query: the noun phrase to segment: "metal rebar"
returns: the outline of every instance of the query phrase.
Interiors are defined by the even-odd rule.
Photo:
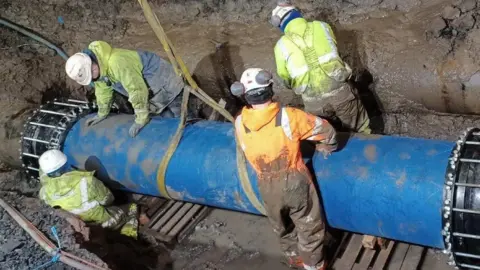
[[[453,236],[458,237],[462,237],[474,239],[479,239],[480,241],[480,235],[467,234],[463,233],[454,232],[453,235]]]
[[[52,125],[49,125],[36,122],[29,122],[27,123],[32,125],[44,127],[55,129],[66,130],[65,128]]]
[[[480,145],[480,142],[474,141],[466,141],[465,144],[470,145]]]
[[[480,214],[480,211],[467,209],[457,208],[455,208],[451,209],[456,212],[468,213],[473,214]]]
[[[455,183],[456,186],[466,187],[479,188],[480,188],[480,184],[476,184],[464,183]]]
[[[86,106],[79,105],[66,103],[60,102],[53,102],[53,104],[61,106],[71,107],[80,108],[88,109],[88,107]]]
[[[480,270],[480,266],[477,266],[468,264],[460,263],[458,266],[468,269],[475,269]]]
[[[36,155],[29,153],[22,152],[22,155],[36,158],[40,158],[38,157],[40,156]]]
[[[41,143],[48,144],[56,145],[58,144],[50,142],[43,140],[38,139],[27,137],[23,137],[24,140],[32,141]]]
[[[463,162],[479,163],[480,163],[480,160],[474,159],[460,158],[460,161]]]
[[[62,113],[49,110],[45,110],[41,109],[40,112],[43,112],[49,114],[64,116],[71,116],[65,113]]]
[[[480,259],[480,255],[470,254],[469,253],[455,252],[454,254],[457,256],[471,258]]]
[[[39,169],[29,166],[28,165],[27,169],[37,171],[39,171]]]
[[[72,99],[67,99],[67,101],[71,102],[85,104],[89,104],[87,103],[89,102],[80,100]]]

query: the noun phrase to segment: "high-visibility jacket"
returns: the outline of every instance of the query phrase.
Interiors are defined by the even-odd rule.
[[[40,198],[53,207],[60,207],[62,209],[78,216],[85,222],[94,222],[100,224],[108,220],[110,215],[103,206],[109,205],[113,202],[114,198],[109,189],[99,180],[93,176],[94,172],[70,171],[58,177],[52,178],[41,172],[40,181],[42,186],[40,190]]]
[[[76,215],[85,222],[91,222],[100,225],[105,228],[116,229],[120,229],[121,234],[136,238],[138,225],[137,216],[137,205],[132,203],[123,207],[111,206],[114,200],[114,196],[104,184],[93,176],[94,172],[70,171],[58,177],[52,178],[40,171],[40,181],[42,186],[40,190],[40,198],[52,207],[59,207],[64,210]]]
[[[304,112],[298,109],[286,107],[282,107],[277,103],[272,103],[267,108],[261,109],[254,109],[245,107],[236,119],[235,124],[236,134],[242,149],[244,153],[261,180],[263,174],[273,173],[282,171],[293,170],[308,173],[308,171],[301,156],[300,145],[300,140],[310,140],[332,145],[336,144],[336,133],[334,129],[326,120]]]
[[[296,18],[289,22],[285,29],[285,34],[279,40],[274,48],[277,72],[287,86],[295,91],[296,94],[304,94],[308,96],[318,96],[338,88],[351,76],[351,69],[343,62],[338,53],[335,36],[331,28],[327,23],[319,21],[308,22],[303,18]]]
[[[94,81],[96,99],[98,104],[99,111],[98,112],[99,116],[107,116],[110,111],[114,90],[128,96],[128,99],[135,111],[136,118],[135,123],[144,124],[148,121],[149,109],[149,87],[155,97],[155,104],[160,113],[174,98],[178,96],[184,86],[183,79],[176,75],[171,64],[154,53],[150,52],[129,50],[117,48],[113,48],[107,43],[103,41],[94,41],[88,47],[96,56],[100,69],[100,78]]]

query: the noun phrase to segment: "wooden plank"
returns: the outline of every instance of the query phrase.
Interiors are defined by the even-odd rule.
[[[401,268],[401,270],[416,270],[424,254],[423,255],[424,251],[425,248],[420,246],[410,245]]]
[[[376,250],[372,249],[364,249],[364,253],[359,263],[354,265],[353,270],[367,270],[375,254],[376,254]]]
[[[149,218],[151,217],[164,206],[166,206],[168,202],[169,201],[165,200],[157,199],[158,200],[150,201],[148,205],[148,209],[146,213]]]
[[[195,226],[196,224],[196,223],[194,219],[192,219],[204,206],[196,204],[194,204],[189,210],[182,218],[177,224],[170,232],[170,234],[176,235],[177,234],[187,225],[190,223],[188,222],[194,223]]]
[[[173,238],[171,235],[167,235],[161,234],[156,231],[146,227],[141,227],[140,231],[141,230],[144,233],[152,236],[158,240],[169,243],[170,242],[171,242]]]
[[[182,207],[175,213],[175,215],[171,217],[165,225],[161,228],[159,232],[163,234],[168,234],[169,231],[177,224],[193,205],[190,203],[184,203]]]
[[[362,244],[362,240],[363,236],[358,234],[353,234],[342,257],[338,260],[336,261],[334,265],[334,269],[339,270],[351,270],[359,253],[363,247]]]
[[[219,116],[219,115],[218,111],[217,111],[213,109],[213,110],[208,119],[210,121],[214,121],[218,120]],[[218,103],[219,106],[223,108],[227,107],[226,106],[226,101],[224,99],[220,99]]]
[[[395,246],[395,242],[391,240],[389,242],[388,240],[387,248],[383,250],[380,251],[379,255],[378,255],[373,267],[373,270],[383,270],[386,263],[390,257],[390,255],[394,246]]]
[[[339,255],[342,249],[347,246],[348,243],[347,242],[349,236],[352,233],[344,232],[341,239],[340,243],[336,249],[335,253],[334,253],[333,257],[334,263],[337,260],[339,260]],[[335,264],[336,263],[332,264],[335,265]]]
[[[203,219],[210,213],[211,209],[212,208],[206,207],[200,207],[200,209],[197,214],[194,215],[196,216],[191,217],[191,222],[187,224],[187,226],[178,233],[177,238],[178,242],[180,242],[189,234],[191,230],[193,230],[198,222]]]
[[[377,239],[377,237],[370,235],[363,235],[362,244],[364,248],[370,249],[374,249],[376,245]]]
[[[157,220],[159,220],[175,203],[175,201],[171,200],[169,200],[155,215],[150,219],[150,223],[146,225],[149,227],[149,228],[157,222]]]
[[[391,257],[388,264],[388,270],[400,270],[408,250],[409,245],[404,243],[401,243],[397,242],[394,249]]]
[[[156,230],[157,230],[161,227],[166,223],[167,223],[170,218],[174,215],[183,204],[182,202],[175,202],[165,214],[151,227],[151,229]]]

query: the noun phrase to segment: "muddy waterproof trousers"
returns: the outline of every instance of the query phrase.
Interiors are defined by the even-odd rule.
[[[351,131],[369,134],[371,133],[371,129],[369,128],[370,120],[366,110],[358,96],[357,90],[345,82],[341,87],[330,92],[317,96],[311,94],[305,93],[302,96],[304,102],[305,110],[306,111],[315,115],[329,119],[336,116],[341,122],[344,127]]]
[[[275,233],[279,236],[281,247],[287,258],[292,258],[300,256],[304,264],[316,269],[322,266],[324,258],[323,250],[323,246],[325,231],[325,226],[322,217],[322,210],[317,192],[307,172],[302,173],[298,172],[291,173],[283,172],[281,173],[269,173],[259,177],[258,185],[261,196],[263,200],[267,216],[273,228]]]

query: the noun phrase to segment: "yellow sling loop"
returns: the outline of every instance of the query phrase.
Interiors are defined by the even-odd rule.
[[[168,165],[181,139],[185,125],[187,112],[189,95],[190,93],[194,95],[218,112],[232,123],[234,122],[234,117],[203,91],[192,78],[190,73],[182,59],[177,53],[174,46],[168,38],[157,17],[153,12],[147,0],[138,0],[139,3],[149,24],[162,44],[165,51],[177,75],[183,75],[191,87],[191,89],[185,87],[183,91],[180,120],[177,129],[161,162],[157,174],[157,183],[160,193],[163,197],[171,199],[165,181],[165,176]],[[248,175],[245,157],[236,140],[237,152],[237,166],[242,187],[247,197],[255,208],[261,213],[266,214],[263,205],[258,199],[252,188]]]

